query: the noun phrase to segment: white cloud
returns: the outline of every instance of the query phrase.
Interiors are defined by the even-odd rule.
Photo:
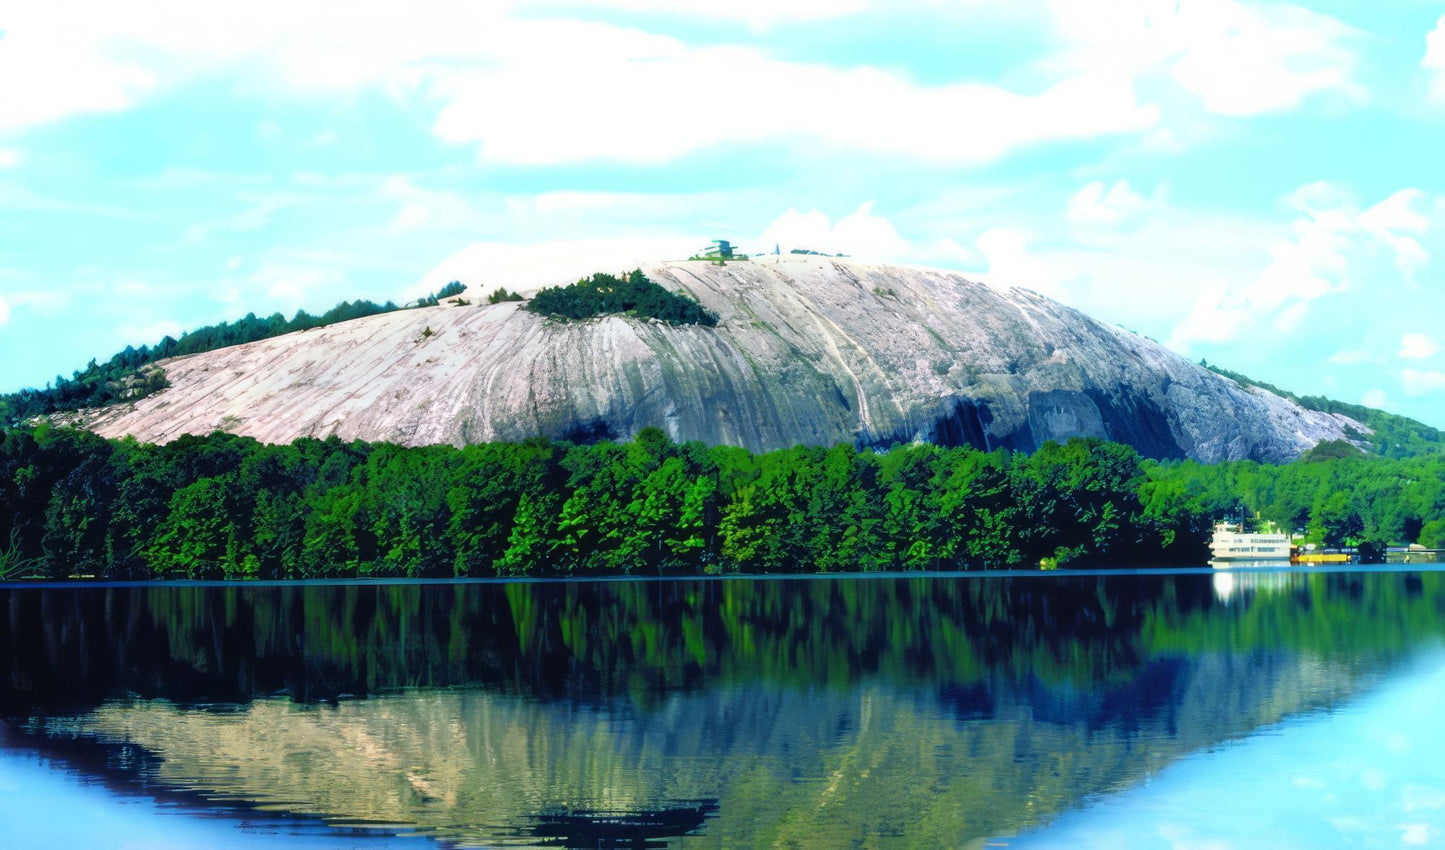
[[[509,204],[515,209],[524,209],[529,213],[545,215],[562,213],[589,212],[601,210],[615,210],[621,207],[649,206],[666,202],[666,196],[635,193],[577,191],[573,190],[556,190],[528,196],[517,196],[509,199]]]
[[[914,261],[921,263],[928,263],[947,268],[962,268],[977,269],[982,265],[983,257],[975,248],[967,246],[950,237],[943,237],[928,243],[916,245]]]
[[[1067,214],[1069,219],[1077,223],[1094,225],[1115,226],[1144,210],[1149,203],[1143,196],[1132,190],[1126,180],[1119,180],[1106,189],[1104,181],[1093,181],[1081,188],[1070,200]]]
[[[154,284],[143,280],[122,280],[111,284],[111,290],[117,294],[121,295],[128,299],[146,298],[164,294],[177,294],[173,288]]]
[[[1389,405],[1389,400],[1385,391],[1380,388],[1372,388],[1365,391],[1361,398],[1361,404],[1367,407],[1378,409],[1386,409]]]
[[[417,96],[442,103],[434,131],[447,141],[476,143],[487,160],[515,163],[575,162],[602,159],[655,163],[720,144],[815,138],[838,148],[901,153],[938,161],[979,162],[1032,142],[1093,137],[1148,129],[1157,122],[1157,108],[1139,103],[1130,79],[1114,74],[1066,73],[1040,91],[1024,94],[985,84],[922,85],[904,76],[865,66],[846,68],[781,61],[759,49],[735,46],[692,46],[678,39],[602,23],[512,15],[505,4],[433,0],[404,4],[360,3],[338,16],[319,6],[270,0],[214,8],[176,0],[94,5],[59,1],[25,6],[7,22],[6,49],[0,53],[0,132],[80,114],[126,109],[144,97],[207,74],[228,73],[246,87],[294,96],[375,86],[398,98]],[[836,14],[821,4],[752,3],[758,15],[799,18]],[[701,92],[727,92],[730,113],[725,120],[696,105]],[[281,128],[263,120],[257,133],[274,136]]]
[[[1437,20],[1435,27],[1426,37],[1426,50],[1419,65],[1430,77],[1430,89],[1432,97],[1445,100],[1445,14]]]
[[[1358,97],[1362,92],[1350,81],[1355,61],[1353,53],[1341,45],[1354,31],[1333,17],[1289,5],[1251,6],[1229,0],[1124,0],[1103,5],[1053,0],[1052,9],[1061,32],[1073,46],[1065,60],[1075,68],[1112,71],[1129,76],[1167,74],[1181,87],[1201,99],[1207,111],[1228,115],[1250,115],[1296,108],[1310,95],[1322,92],[1341,92]]]
[[[128,324],[123,324],[116,329],[117,338],[123,343],[132,345],[153,344],[168,336],[179,338],[184,330],[179,324],[173,321],[165,320],[142,325]]]
[[[1430,209],[1434,198],[1399,205],[1413,192],[1396,193],[1375,206],[1361,206],[1351,195],[1328,184],[1313,184],[1294,193],[1285,201],[1295,214],[1282,221],[1274,217],[1189,211],[1166,202],[1157,190],[1127,227],[1075,227],[1060,235],[1055,222],[1015,217],[1008,226],[989,226],[1000,217],[992,212],[961,214],[934,207],[926,208],[927,215],[947,222],[952,232],[980,232],[976,246],[984,261],[964,268],[984,267],[987,283],[1029,287],[1099,318],[1155,334],[1183,352],[1197,345],[1237,341],[1251,334],[1279,339],[1317,319],[1320,299],[1331,298],[1330,309],[1342,308],[1351,299],[1376,303],[1376,295],[1406,295],[1398,274],[1400,237],[1410,234],[1399,227],[1412,218],[1396,214],[1399,210]],[[1376,351],[1338,353],[1331,363],[1383,363],[1395,350],[1379,346]],[[1093,197],[1108,197],[1106,181]],[[970,201],[965,210],[980,210],[979,201]],[[1432,223],[1445,209],[1428,213]],[[899,226],[919,218],[912,212]]]
[[[467,196],[477,207],[476,221],[469,225],[468,236],[480,232],[496,233],[502,226],[529,239],[528,234],[545,233],[569,234],[571,238],[651,232],[677,221],[706,222],[698,226],[708,229],[692,232],[698,238],[721,235],[736,239],[749,236],[756,225],[757,210],[778,207],[775,189],[753,187],[727,187],[711,192],[634,192],[557,190],[531,194],[511,194],[496,196]],[[750,243],[744,246],[750,250],[759,247]]]
[[[11,311],[8,303],[4,298],[0,298],[0,324],[5,324],[9,320]]]
[[[1247,307],[1217,287],[1201,293],[1189,311],[1174,328],[1168,343],[1171,347],[1187,351],[1191,344],[1198,342],[1219,343],[1232,339],[1253,316]]]
[[[0,132],[81,114],[118,111],[181,82],[224,69],[241,69],[252,88],[269,80],[302,91],[330,91],[370,83],[396,82],[414,65],[442,57],[466,55],[507,9],[503,3],[474,3],[461,0],[416,0],[408,4],[358,3],[339,14],[331,4],[299,4],[285,0],[264,0],[204,7],[184,0],[136,0],[118,5],[82,0],[53,0],[7,7],[0,61]]]
[[[557,46],[507,57],[512,64],[496,69],[451,72],[436,87],[448,101],[433,130],[447,141],[478,143],[484,159],[527,165],[608,159],[642,163],[661,162],[719,145],[812,137],[837,149],[898,153],[939,162],[983,162],[1034,142],[1096,137],[1144,130],[1157,123],[1157,108],[1139,103],[1130,81],[1116,77],[1080,74],[1067,77],[1037,94],[1025,95],[982,84],[922,86],[900,76],[868,67],[848,68],[781,62],[756,49],[735,47],[690,47],[677,40],[591,24],[587,37],[568,41],[565,49],[579,53],[564,64],[555,61]],[[736,111],[724,121],[707,109],[678,108],[709,91],[726,91]],[[525,43],[553,38],[554,21],[536,33],[518,32]]]
[[[1345,275],[1349,266],[1343,252],[1348,243],[1346,234],[1351,228],[1348,216],[1338,211],[1330,210],[1321,213],[1309,212],[1308,216],[1297,220],[1294,225],[1294,239],[1276,246],[1272,253],[1272,261],[1246,296],[1246,301],[1255,308],[1271,312],[1292,301],[1309,301],[1346,285]]]
[[[316,293],[332,290],[340,290],[343,276],[337,269],[322,267],[298,265],[285,262],[267,261],[249,277],[250,283],[263,291],[270,300],[281,302],[291,307],[298,307],[305,303],[317,303]]]
[[[1354,365],[1369,362],[1374,359],[1371,353],[1366,349],[1347,349],[1338,351],[1328,357],[1328,362],[1341,365]]]
[[[405,175],[394,175],[381,182],[378,191],[382,197],[400,202],[390,226],[392,232],[424,229],[431,233],[465,233],[469,236],[495,225],[464,196],[449,190],[436,190],[418,185]]]
[[[682,14],[699,17],[737,20],[756,28],[766,28],[780,23],[816,21],[852,15],[864,10],[870,5],[866,0],[735,0],[725,3],[703,3],[681,4],[673,0],[590,0],[590,4],[612,10],[621,9],[651,13]]]
[[[528,244],[476,242],[449,257],[424,275],[407,293],[413,297],[433,292],[453,280],[462,281],[480,296],[501,286],[527,294],[548,285],[566,284],[599,271],[617,272],[664,260],[685,258],[699,247],[699,240],[691,238],[625,238],[564,240]]]
[[[1381,244],[1392,252],[1397,265],[1407,276],[1429,257],[1421,245],[1403,232],[1422,232],[1427,222],[1411,210],[1411,204],[1424,198],[1423,193],[1413,189],[1402,190],[1361,212],[1347,194],[1325,182],[1303,185],[1286,200],[1299,214],[1292,226],[1293,238],[1274,244],[1268,266],[1244,286],[1201,293],[1190,313],[1176,326],[1169,344],[1186,351],[1192,342],[1223,342],[1234,338],[1257,321],[1270,320],[1280,332],[1292,330],[1304,319],[1310,303],[1324,296],[1351,288],[1351,266]]]
[[[1201,25],[1189,50],[1173,69],[1175,78],[1183,87],[1201,97],[1209,111],[1231,115],[1249,115],[1297,108],[1309,94],[1342,90],[1358,95],[1361,91],[1348,82],[1355,62],[1352,54],[1337,44],[1350,30],[1334,18],[1295,7],[1248,7],[1234,3],[1198,4],[1215,7],[1194,25]]]
[[[1401,377],[1404,390],[1407,394],[1414,396],[1438,391],[1445,390],[1445,372],[1430,370],[1417,370],[1410,368],[1401,370]]]
[[[1440,829],[1427,822],[1401,824],[1396,827],[1402,831],[1401,844],[1408,846],[1425,846],[1431,843],[1440,835]]]
[[[136,0],[122,4],[53,0],[23,5],[8,15],[0,62],[0,133],[80,114],[121,110],[192,79],[225,74],[245,90],[295,97],[374,87],[393,97],[438,104],[434,133],[448,141],[474,143],[490,161],[533,164],[610,160],[660,162],[719,145],[815,139],[835,148],[902,154],[940,162],[985,162],[1030,143],[1159,131],[1159,107],[1139,99],[1135,85],[1165,78],[1201,99],[1208,111],[1239,116],[1294,108],[1316,92],[1353,92],[1354,55],[1343,45],[1354,32],[1332,17],[1288,5],[1250,6],[1229,0],[1127,0],[1102,6],[1065,0],[1037,0],[1019,14],[1051,17],[1064,54],[1037,66],[1043,85],[1024,91],[975,82],[931,85],[880,68],[787,62],[752,46],[689,44],[680,39],[599,22],[542,17],[520,4],[450,0],[354,4],[338,15],[330,5],[268,0],[218,6],[178,0]],[[895,5],[869,0],[757,0],[684,6],[660,0],[620,0],[623,9],[740,21],[755,27],[834,18],[864,11],[897,14]],[[707,92],[727,92],[727,120],[693,105]],[[257,133],[274,136],[281,128],[263,120]]]
[[[1364,770],[1361,774],[1361,784],[1366,788],[1371,791],[1379,792],[1384,790],[1388,784],[1389,780],[1384,771],[1379,768],[1370,767]]]
[[[431,217],[431,209],[426,203],[405,203],[398,212],[392,224],[392,230],[402,230],[413,229],[423,226]]]
[[[6,297],[11,308],[22,307],[48,315],[54,315],[71,306],[74,299],[70,292],[56,288],[13,292]]]
[[[7,148],[0,148],[0,170],[12,168],[19,164],[23,157],[19,150]]]
[[[246,86],[302,94],[376,86],[399,98],[418,96],[440,100],[434,132],[447,141],[476,143],[488,160],[516,163],[576,162],[603,159],[656,163],[721,144],[814,138],[836,148],[899,153],[941,162],[983,162],[1033,142],[1086,138],[1153,130],[1160,110],[1136,96],[1135,81],[1165,72],[1214,112],[1239,115],[1293,108],[1316,91],[1349,91],[1354,55],[1339,45],[1352,31],[1334,18],[1290,6],[1249,7],[1229,0],[1129,0],[1104,7],[1059,0],[1048,6],[1066,46],[1064,58],[1044,65],[1051,83],[1028,94],[978,82],[928,86],[882,69],[787,62],[752,47],[689,45],[682,40],[598,22],[522,16],[505,4],[426,0],[405,4],[360,3],[339,16],[322,6],[265,0],[216,8],[175,0],[148,0],[108,5],[58,0],[25,7],[7,19],[6,50],[0,52],[0,130],[20,128],[81,113],[119,110],[193,77],[222,72],[240,76]],[[690,6],[678,14],[733,19],[760,27],[891,8],[869,0],[744,0],[739,3]],[[725,91],[734,108],[726,121],[703,109],[678,108],[711,91]],[[624,9],[678,11],[663,0],[623,0]],[[273,136],[280,128],[263,121],[257,132]]]
[[[615,272],[662,261],[683,259],[704,247],[706,238],[695,235],[646,237],[624,236],[549,241],[533,243],[476,242],[452,255],[422,276],[404,295],[413,297],[432,292],[454,279],[461,281],[482,295],[499,286],[526,293],[546,286],[567,283],[599,271]],[[835,222],[819,210],[802,213],[789,208],[765,228],[754,240],[741,243],[742,250],[769,254],[777,244],[784,253],[795,247],[844,254],[866,261],[915,261],[923,257],[964,255],[971,253],[945,240],[919,245],[902,238],[889,220],[875,212],[870,201]],[[508,198],[520,213],[565,214],[577,209],[627,209],[646,200],[646,195],[598,193],[570,193]]]
[[[1373,237],[1389,246],[1395,253],[1397,265],[1407,280],[1412,282],[1416,270],[1428,261],[1430,255],[1416,239],[1404,234],[1422,234],[1429,230],[1429,221],[1426,216],[1414,209],[1415,204],[1423,202],[1427,196],[1419,189],[1402,189],[1359,215],[1358,224]]]
[[[192,190],[206,190],[211,193],[232,192],[271,184],[274,180],[268,174],[221,171],[186,168],[167,167],[149,176],[126,179],[123,184],[126,188],[158,193]]]
[[[1061,241],[1052,229],[1053,220],[1035,222],[1029,229],[1018,226],[987,227],[994,216],[983,217],[984,229],[976,244],[983,263],[964,262],[964,268],[985,268],[981,280],[997,287],[1020,286],[1034,290],[1097,317],[1143,331],[1175,326],[1203,299],[1213,299],[1221,311],[1231,311],[1229,297],[1233,281],[1253,278],[1268,260],[1273,233],[1269,223],[1242,216],[1191,212],[1160,202],[1151,202],[1148,216],[1140,216],[1133,227],[1075,228],[1068,241]],[[1214,320],[1203,325],[1195,338],[1204,339],[1233,322]]]
[[[1426,785],[1408,784],[1403,789],[1403,810],[1408,813],[1423,811],[1439,811],[1445,808],[1445,790]],[[1392,745],[1391,749],[1397,752],[1408,752],[1409,747],[1407,742],[1402,748]]]
[[[802,214],[791,207],[770,224],[758,238],[757,251],[768,252],[778,245],[784,253],[794,248],[834,253],[845,253],[856,258],[875,261],[911,259],[914,252],[912,246],[900,236],[894,226],[886,219],[873,213],[873,201],[861,205],[856,211],[833,224],[825,213],[815,210]]]
[[[1032,253],[1029,246],[1032,235],[1022,230],[996,226],[985,231],[977,239],[976,248],[986,264],[986,272],[978,275],[982,282],[997,288],[1022,287],[1031,289],[1052,297],[1059,297],[1058,285],[1061,277],[1057,265]]]
[[[276,213],[302,205],[309,200],[306,196],[291,192],[253,191],[240,191],[234,196],[237,202],[248,205],[246,209],[221,219],[199,222],[186,229],[187,239],[200,240],[216,232],[245,233],[264,229],[270,225],[273,217]]]
[[[1439,346],[1428,336],[1418,333],[1407,333],[1401,336],[1400,348],[1397,355],[1400,359],[1428,359],[1440,351]]]
[[[150,71],[133,61],[105,56],[87,29],[88,10],[46,8],[51,4],[23,4],[7,9],[0,59],[0,131],[29,126],[78,114],[119,111],[131,107],[136,97],[155,86],[156,81]]]
[[[119,219],[137,219],[141,215],[127,206],[74,201],[36,193],[16,182],[0,182],[0,208],[8,212],[27,211],[61,213]]]

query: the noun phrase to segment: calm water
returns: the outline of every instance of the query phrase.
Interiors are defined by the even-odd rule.
[[[903,846],[1395,846],[1445,841],[1445,734],[1437,709],[1445,698],[1445,572],[1212,574],[486,584],[0,589],[0,845],[13,846],[113,845],[122,834],[135,846],[550,846],[562,847]]]

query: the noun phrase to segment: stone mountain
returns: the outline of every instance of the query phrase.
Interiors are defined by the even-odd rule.
[[[413,445],[523,439],[532,436],[626,438],[645,426],[659,426],[675,439],[769,450],[801,443],[885,446],[899,440],[1031,450],[1047,441],[1087,435],[1128,443],[1149,457],[1285,462],[1324,440],[1346,439],[1369,430],[1351,418],[1312,411],[1270,393],[1223,378],[1143,337],[1099,321],[1028,290],[999,290],[950,272],[813,257],[768,257],[718,266],[705,262],[670,262],[644,268],[651,281],[694,298],[721,318],[716,329],[612,315],[577,322],[548,319],[511,303],[424,308],[385,314],[163,362],[171,388],[135,402],[80,413],[79,423],[104,435],[160,441],[222,429],[273,443],[327,435]]]

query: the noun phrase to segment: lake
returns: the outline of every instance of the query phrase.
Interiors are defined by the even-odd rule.
[[[735,847],[1397,846],[1445,841],[1445,733],[1437,717],[1445,691],[1445,572],[1269,571],[562,582],[173,586],[0,587],[0,844],[31,847],[115,844],[146,847],[361,846]]]

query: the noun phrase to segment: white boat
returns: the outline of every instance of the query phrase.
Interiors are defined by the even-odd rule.
[[[1247,533],[1239,526],[1225,522],[1215,524],[1211,547],[1211,562],[1215,564],[1249,562],[1269,564],[1289,563],[1293,548],[1289,535],[1281,533]]]

